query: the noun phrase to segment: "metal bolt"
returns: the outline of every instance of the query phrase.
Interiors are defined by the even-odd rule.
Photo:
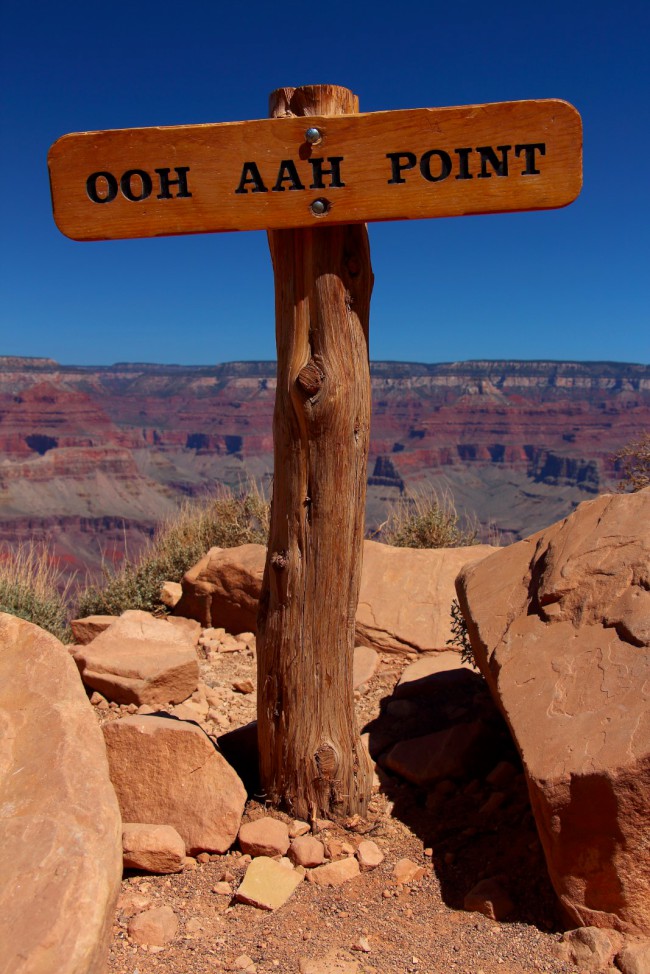
[[[308,143],[312,145],[318,144],[322,139],[322,133],[317,127],[311,127],[306,130],[305,138]]]
[[[329,209],[329,204],[326,200],[322,199],[317,199],[312,202],[310,207],[312,212],[315,216],[321,216],[327,213]]]

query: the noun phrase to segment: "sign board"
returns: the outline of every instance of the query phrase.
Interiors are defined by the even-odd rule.
[[[556,208],[567,205],[579,195],[582,182],[582,132],[580,116],[574,107],[561,100],[534,100],[459,107],[405,110],[307,118],[290,117],[228,123],[87,132],[63,136],[51,147],[48,159],[55,221],[62,233],[76,240],[111,239],[239,230],[275,229]]]

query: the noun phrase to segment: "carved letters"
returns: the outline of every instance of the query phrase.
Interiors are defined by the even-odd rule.
[[[414,179],[422,179],[431,184],[450,179],[463,180],[511,177],[517,178],[540,175],[546,148],[545,142],[455,148],[451,150],[434,148],[418,156],[412,151],[386,152],[386,185],[398,186]],[[236,195],[261,193],[345,188],[345,158],[341,156],[311,157],[298,162],[283,158],[273,170],[262,167],[254,160],[243,161],[239,182],[230,191]],[[96,204],[110,203],[120,195],[130,202],[139,203],[154,197],[158,200],[191,199],[191,166],[157,167],[152,173],[140,168],[129,169],[119,176],[107,171],[91,172],[86,181],[86,192],[89,199]]]

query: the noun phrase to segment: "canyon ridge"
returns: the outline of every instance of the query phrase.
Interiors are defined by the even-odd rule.
[[[252,361],[206,366],[185,366],[127,363],[105,366],[63,366],[49,359],[0,357],[0,543],[46,538],[69,571],[96,572],[103,561],[119,561],[126,550],[133,556],[163,516],[174,511],[183,497],[201,495],[219,482],[235,488],[253,478],[270,488],[273,462],[272,419],[276,380],[274,362]],[[607,362],[471,361],[442,364],[376,362],[371,364],[373,411],[368,479],[367,526],[370,532],[383,521],[388,503],[427,483],[452,493],[459,511],[476,513],[483,539],[496,537],[502,544],[518,540],[570,513],[582,501],[616,486],[619,476],[612,454],[650,427],[650,365]]]

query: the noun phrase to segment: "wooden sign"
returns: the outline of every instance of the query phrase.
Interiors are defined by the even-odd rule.
[[[460,107],[404,110],[350,115],[276,118],[243,122],[87,132],[63,136],[52,147],[48,156],[55,223],[64,234],[76,240],[111,239],[239,230],[275,229],[555,208],[567,205],[579,195],[582,182],[582,132],[580,116],[574,107],[561,100],[532,100]]]

